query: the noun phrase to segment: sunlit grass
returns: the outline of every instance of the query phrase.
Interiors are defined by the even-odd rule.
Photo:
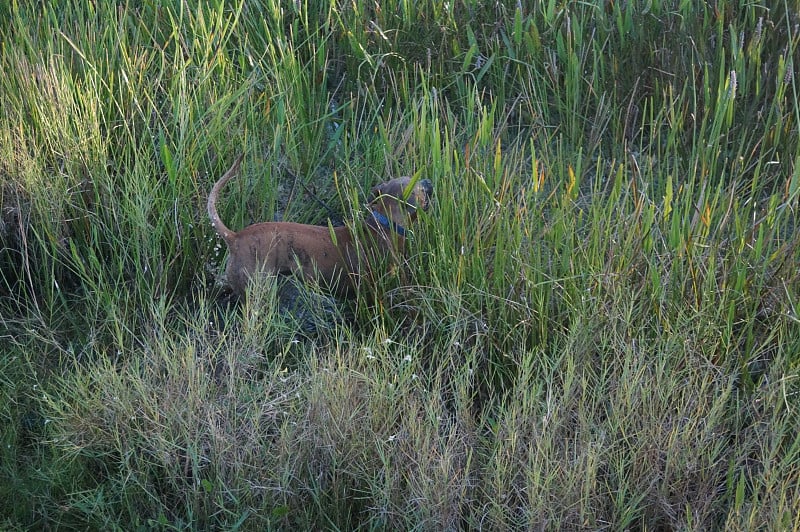
[[[0,7],[0,332],[1,506],[3,528],[348,529],[791,529],[800,526],[797,395],[800,391],[797,206],[800,166],[796,6],[786,2],[738,5],[678,2],[488,3],[476,2],[264,2],[104,4],[22,2]],[[358,221],[369,187],[389,176],[419,175],[435,182],[435,204],[413,229],[406,265],[376,270],[354,302],[334,302],[325,293],[261,281],[237,304],[219,286],[224,254],[205,216],[205,199],[211,185],[241,151],[246,154],[241,177],[227,188],[218,208],[231,228],[276,218],[318,224]]]

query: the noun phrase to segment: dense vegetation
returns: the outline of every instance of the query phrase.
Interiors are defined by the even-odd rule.
[[[641,529],[797,529],[800,525],[800,327],[800,237],[795,219],[800,187],[799,6],[796,1],[484,1],[329,0],[61,2],[13,1],[0,4],[0,484],[0,526],[4,529]],[[313,287],[293,287],[297,301],[286,305],[285,286],[262,281],[237,303],[218,280],[225,254],[205,216],[205,199],[211,185],[241,151],[246,154],[241,179],[227,187],[219,209],[231,227],[277,218],[320,224],[360,219],[368,188],[387,177],[414,174],[434,181],[436,204],[413,231],[407,265],[370,280],[354,301],[335,300]]]

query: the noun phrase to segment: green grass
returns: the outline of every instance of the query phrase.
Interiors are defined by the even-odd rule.
[[[797,2],[788,2],[451,2],[284,2],[227,2],[48,3],[20,1],[0,6],[0,440],[0,526],[5,529],[670,529],[783,530],[800,528],[800,317],[800,241],[796,220],[800,172]],[[375,277],[350,304],[301,288],[302,302],[289,313],[276,283],[261,282],[240,305],[231,305],[218,281],[225,255],[205,216],[206,194],[238,153],[246,152],[242,176],[226,188],[219,211],[232,228],[279,217],[314,224],[358,218],[369,188],[387,177],[418,174],[435,182],[436,203],[415,228],[406,266]]]

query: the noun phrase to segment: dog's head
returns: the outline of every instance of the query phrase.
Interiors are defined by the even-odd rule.
[[[433,191],[432,181],[425,179],[419,180],[411,187],[412,178],[406,176],[396,178],[376,186],[372,188],[369,204],[375,221],[386,229],[390,229],[401,236],[405,236],[405,228],[415,221],[418,209],[425,211],[429,208]]]

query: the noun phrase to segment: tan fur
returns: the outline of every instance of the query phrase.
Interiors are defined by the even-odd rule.
[[[406,190],[411,181],[408,177],[396,178],[373,188],[370,203],[371,212],[364,217],[369,237],[357,243],[349,227],[315,226],[289,222],[269,222],[253,224],[237,232],[230,230],[220,219],[216,209],[216,202],[221,188],[237,174],[243,157],[241,154],[229,169],[214,185],[208,197],[207,210],[213,226],[226,243],[230,254],[226,271],[227,281],[236,292],[243,293],[249,280],[255,273],[288,274],[298,275],[304,279],[319,282],[343,295],[351,294],[359,280],[366,254],[374,252],[391,253],[402,252],[405,237],[381,225],[371,213],[380,213],[393,223],[405,228],[416,219],[416,208],[427,210],[433,186],[428,180],[418,181],[410,192]],[[409,195],[404,201],[404,193]]]

